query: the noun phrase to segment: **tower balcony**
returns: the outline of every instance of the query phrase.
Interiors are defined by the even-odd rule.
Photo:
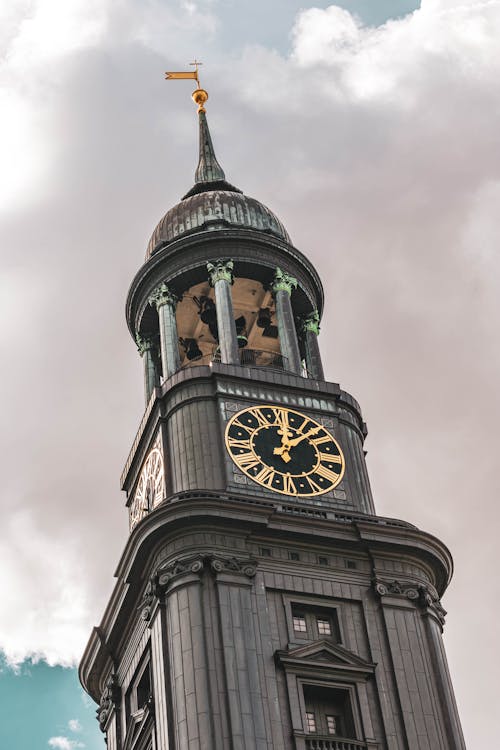
[[[267,350],[243,348],[239,350],[240,366],[274,369],[282,371],[290,371],[287,358],[278,352]],[[215,347],[213,351],[208,354],[202,354],[184,363],[181,369],[185,369],[190,367],[215,363],[221,363],[221,356],[219,347]]]
[[[330,735],[315,735],[305,738],[304,746],[305,750],[368,750],[368,745],[363,742],[351,739],[337,737],[333,737]]]

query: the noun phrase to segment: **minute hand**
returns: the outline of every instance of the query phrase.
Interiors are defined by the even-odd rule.
[[[281,455],[286,452],[288,452],[291,447],[295,447],[297,445],[303,440],[319,432],[323,428],[320,426],[311,428],[308,432],[296,438],[292,439],[288,439],[285,444],[280,447],[274,448],[274,455]]]

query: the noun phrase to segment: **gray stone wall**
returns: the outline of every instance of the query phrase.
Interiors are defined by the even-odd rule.
[[[151,664],[155,731],[161,747],[181,750],[278,749],[306,748],[307,734],[304,725],[304,685],[339,686],[351,695],[359,748],[452,750],[464,747],[456,711],[450,704],[451,684],[444,687],[447,670],[441,639],[441,614],[433,568],[417,551],[395,559],[390,543],[384,552],[367,549],[352,536],[349,545],[337,529],[319,536],[313,544],[298,520],[281,529],[233,521],[223,513],[217,523],[199,523],[189,532],[186,522],[163,527],[156,550],[138,579],[144,582],[138,589],[127,627],[115,652],[117,678],[122,696],[118,714],[121,738],[131,737],[131,718],[126,699],[138,668],[147,654]],[[337,613],[338,635],[319,641],[312,633],[296,635],[291,620],[293,606]],[[115,720],[108,727],[108,746],[121,750]],[[329,641],[339,651],[323,652]],[[315,647],[324,655],[315,657]]]

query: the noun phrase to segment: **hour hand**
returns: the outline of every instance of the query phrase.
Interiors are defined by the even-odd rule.
[[[282,460],[286,463],[288,463],[291,459],[290,455],[289,454],[289,447],[287,446],[283,446],[274,449],[274,454],[277,455],[281,456]]]

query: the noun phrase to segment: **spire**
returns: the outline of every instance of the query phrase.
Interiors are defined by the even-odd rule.
[[[210,133],[204,105],[208,98],[208,94],[204,89],[198,88],[193,92],[192,97],[194,101],[198,106],[199,130],[199,160],[195,175],[195,184],[187,194],[183,196],[183,200],[199,193],[217,190],[241,193],[243,192],[232,185],[225,180],[225,174],[216,157]]]
[[[225,174],[218,162],[215,154],[206,116],[204,109],[199,110],[199,162],[195,174],[195,183],[204,183],[225,180]]]

